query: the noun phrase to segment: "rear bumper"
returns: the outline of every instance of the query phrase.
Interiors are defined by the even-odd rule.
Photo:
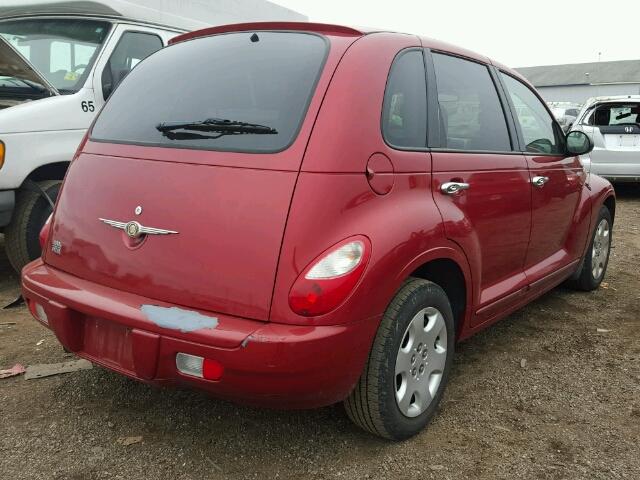
[[[0,228],[7,226],[10,223],[15,205],[15,191],[11,190],[7,190],[3,191],[0,191]]]
[[[23,294],[35,318],[52,330],[63,345],[78,355],[102,366],[143,382],[162,385],[187,384],[207,391],[218,397],[253,405],[283,408],[312,408],[336,403],[347,396],[357,381],[366,361],[379,318],[338,326],[296,326],[261,322],[205,312],[201,314],[216,317],[217,326],[189,332],[160,326],[145,317],[140,310],[142,305],[173,306],[83,280],[46,265],[39,259],[24,267],[22,274]],[[176,370],[175,358],[178,351],[219,361],[224,367],[224,373],[220,381],[210,381],[181,374]],[[46,314],[46,322],[35,313],[36,302],[42,306]]]
[[[590,171],[598,175],[613,181],[640,181],[640,151],[620,151],[596,149],[590,155]]]

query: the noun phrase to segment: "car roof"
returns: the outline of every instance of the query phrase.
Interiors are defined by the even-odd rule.
[[[632,102],[640,102],[640,95],[621,95],[617,96],[609,96],[593,97],[588,99],[585,106],[591,106],[596,104],[613,103],[623,103],[631,101]]]

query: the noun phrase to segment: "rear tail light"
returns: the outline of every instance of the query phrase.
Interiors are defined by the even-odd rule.
[[[3,142],[1,140],[0,143],[0,169],[3,167],[5,158],[5,146]]]
[[[289,294],[289,305],[294,312],[303,316],[316,316],[328,313],[340,305],[353,290],[360,279],[368,261],[371,249],[369,241],[365,236],[344,240],[323,254],[306,268],[294,283]]]
[[[189,376],[192,376],[209,380],[220,380],[224,371],[224,367],[217,361],[197,356],[184,353],[176,353],[176,367],[179,372]]]
[[[39,243],[42,251],[43,250],[44,251],[50,231],[52,215],[50,215],[47,219],[41,230],[39,234]]]

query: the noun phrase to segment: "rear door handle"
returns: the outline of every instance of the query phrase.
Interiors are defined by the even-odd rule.
[[[534,176],[532,180],[532,184],[537,187],[540,188],[542,187],[549,181],[549,177],[543,176]]]
[[[446,182],[441,185],[441,191],[445,194],[450,195],[454,195],[463,190],[467,190],[471,186],[467,183],[459,182]]]

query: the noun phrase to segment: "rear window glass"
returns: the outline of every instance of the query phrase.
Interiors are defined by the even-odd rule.
[[[385,92],[382,123],[384,139],[393,146],[404,148],[426,148],[427,126],[427,104],[425,72],[423,55],[421,51],[411,50],[400,55],[394,62],[390,72]]]
[[[446,149],[474,151],[511,151],[511,145],[505,117],[499,97],[487,67],[478,63],[447,55],[434,53],[433,58],[435,69],[440,111],[442,141]]]
[[[596,107],[589,115],[586,123],[590,125],[601,126],[629,125],[640,124],[640,104],[629,104],[625,105],[611,104],[606,104]]]
[[[313,34],[277,32],[244,32],[215,36],[183,42],[162,50],[141,62],[116,90],[98,118],[92,132],[92,140],[169,147],[248,152],[273,152],[285,149],[294,141],[304,117],[327,53],[327,42],[321,37]]]

